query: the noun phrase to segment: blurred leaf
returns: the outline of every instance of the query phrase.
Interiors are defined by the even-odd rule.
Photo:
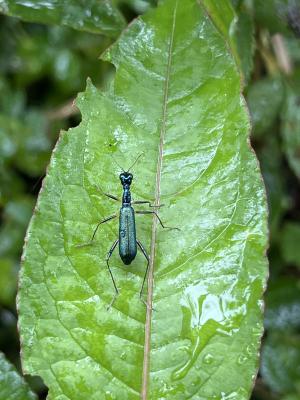
[[[83,32],[76,32],[69,28],[58,26],[44,27],[46,26],[32,26],[28,24],[24,24],[24,29],[16,36],[15,41],[16,51],[19,58],[17,81],[18,85],[24,86],[47,77],[51,79],[52,87],[51,91],[45,95],[48,103],[53,102],[52,98],[58,96],[61,102],[61,94],[65,96],[74,96],[78,90],[82,90],[84,88],[87,76],[93,77],[98,84],[105,78],[105,73],[108,68],[108,64],[99,61],[98,56],[111,44],[111,40],[104,37]],[[38,86],[40,91],[46,90],[44,83]],[[40,93],[38,93],[38,104],[40,107]],[[30,92],[30,97],[31,101],[35,94]],[[57,105],[57,98],[55,102]]]
[[[281,278],[279,280],[271,281],[268,288],[266,295],[265,327],[269,330],[269,329],[286,331],[291,330],[297,331],[300,327],[300,281],[293,278]]]
[[[289,164],[291,168],[298,178],[300,179],[300,95],[299,91],[291,87],[287,87],[284,107],[283,107],[281,115],[282,123],[281,131],[283,140],[283,147]]]
[[[1,114],[5,114],[5,115],[14,117],[18,117],[22,114],[25,107],[25,94],[23,90],[13,89],[12,88],[5,77],[0,75],[0,92],[3,94],[0,97],[0,106]]]
[[[23,171],[32,176],[39,176],[44,174],[47,165],[49,161],[52,144],[50,139],[47,134],[47,121],[45,117],[42,113],[32,109],[28,111],[24,119],[24,125],[22,131],[19,132],[20,138],[19,146],[15,161],[16,165]]]
[[[275,239],[278,234],[278,228],[282,217],[288,206],[287,198],[285,192],[285,177],[283,171],[283,163],[281,150],[277,136],[271,132],[267,134],[261,147],[258,148],[257,153],[260,163],[265,185],[266,185],[267,196],[269,208],[269,223],[272,239]]]
[[[28,110],[24,118],[18,119],[6,116],[0,114],[0,155],[5,159],[14,159],[15,165],[19,166],[19,169],[32,176],[39,176],[43,174],[49,159],[52,144],[50,140],[47,136],[47,120],[41,113],[35,110]]]
[[[25,184],[15,172],[10,169],[4,163],[4,159],[0,160],[0,207],[2,207],[12,198],[18,196],[24,190]],[[1,138],[0,141],[1,143]]]
[[[283,258],[287,264],[291,264],[300,267],[300,223],[294,222],[286,222],[281,232],[281,239],[280,246]]]
[[[265,78],[255,82],[250,86],[247,97],[247,101],[251,115],[252,125],[252,134],[254,138],[259,138],[271,128],[279,114],[283,99],[284,93],[284,87],[280,78]]]
[[[125,26],[125,20],[119,11],[110,0],[101,1],[95,0],[70,0],[62,1],[50,0],[46,1],[42,0],[33,0],[29,1],[25,0],[1,0],[0,5],[0,12],[12,16],[21,18],[25,21],[49,24],[54,24],[66,26],[82,31],[86,31],[94,33],[100,33],[112,37],[116,37]]]
[[[13,260],[8,258],[4,259],[0,258],[0,304],[2,305],[9,306],[14,305],[16,290],[17,276],[15,266]]]
[[[137,15],[144,14],[151,7],[155,7],[158,1],[159,0],[117,0],[117,3],[120,8],[121,6],[121,9],[125,7],[130,7]]]
[[[298,37],[283,37],[284,44],[287,49],[289,55],[292,60],[297,63],[300,63],[300,41]]]
[[[31,391],[28,385],[23,378],[19,374],[16,370],[14,366],[6,359],[4,355],[0,351],[0,400],[37,400],[37,396]]]
[[[63,134],[53,154],[47,177],[28,231],[21,281],[19,309],[23,363],[27,372],[41,375],[50,389],[49,398],[59,398],[63,395],[73,399],[140,399],[143,386],[152,399],[172,398],[183,400],[199,395],[212,398],[223,393],[227,397],[237,396],[241,400],[248,399],[257,366],[257,356],[262,330],[261,300],[266,274],[266,206],[257,161],[248,144],[249,121],[240,92],[240,76],[224,39],[196,0],[177,1],[167,0],[159,7],[131,24],[118,41],[105,55],[105,59],[113,62],[117,71],[109,92],[100,92],[90,84],[77,101],[83,115],[80,126]],[[129,270],[114,254],[111,263],[120,294],[109,313],[106,309],[114,293],[112,284],[105,262],[106,253],[117,236],[117,225],[108,225],[98,232],[95,246],[76,247],[90,238],[96,223],[114,209],[109,199],[105,200],[95,186],[100,183],[107,192],[120,191],[118,169],[111,154],[126,168],[143,149],[147,155],[135,167],[134,198],[152,198],[166,205],[160,211],[162,219],[181,227],[181,231],[164,231],[156,226],[156,220],[138,217],[138,237],[149,250],[152,229],[153,243],[150,257],[155,263],[155,282],[153,288],[153,316],[138,298],[146,265],[145,260],[140,253]],[[142,376],[144,356],[149,369],[149,382]],[[144,352],[144,330],[150,348]],[[151,354],[151,366],[147,362]]]
[[[3,217],[4,221],[0,229],[0,257],[13,256],[18,257],[22,248],[23,240],[28,222],[33,210],[34,200],[28,196],[22,198],[13,200],[7,203],[4,210]]]
[[[278,32],[285,34],[291,33],[291,27],[289,27],[289,20],[294,11],[299,5],[298,0],[254,0],[254,4],[255,18],[259,25],[266,28],[273,34]]]
[[[254,32],[254,24],[253,17],[250,11],[245,7],[241,7],[238,11],[238,19],[236,31],[237,45],[239,56],[241,61],[241,65],[244,77],[245,83],[246,84],[248,83],[253,67],[253,59],[255,47]]]
[[[292,395],[287,395],[282,397],[281,400],[299,400],[299,395],[297,394],[290,394]]]
[[[12,360],[14,360],[15,364],[19,365],[20,362],[19,357],[19,338],[17,334],[17,319],[14,313],[16,311],[10,311],[15,309],[15,304],[14,306],[10,304],[8,308],[0,307],[0,348],[5,350],[6,355]]]
[[[289,394],[297,394],[299,399],[300,391],[300,336],[295,334],[286,334],[281,331],[279,332],[270,332],[266,339],[262,350],[261,365],[261,373],[264,380],[274,392]]]

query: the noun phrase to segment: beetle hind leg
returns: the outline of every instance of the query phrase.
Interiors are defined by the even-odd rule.
[[[108,306],[107,309],[108,310],[111,308],[114,303],[116,299],[119,294],[118,288],[117,288],[115,280],[112,273],[111,269],[109,265],[109,260],[119,241],[119,239],[117,239],[113,244],[111,247],[111,248],[107,254],[106,258],[106,262],[113,284],[115,291],[115,293],[111,302]]]
[[[152,306],[147,303],[148,302],[143,299],[143,291],[145,283],[149,268],[150,260],[150,259],[145,249],[139,240],[137,240],[137,244],[147,261],[147,265],[143,280],[140,292],[140,300],[144,303],[147,308],[153,309]]]

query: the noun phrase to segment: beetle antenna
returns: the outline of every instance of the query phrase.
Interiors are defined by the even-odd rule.
[[[138,156],[134,162],[126,172],[129,172],[137,162],[142,155],[144,155],[144,152],[141,152]]]
[[[119,164],[116,160],[113,155],[111,155],[113,160],[118,167],[125,173],[125,171]]]

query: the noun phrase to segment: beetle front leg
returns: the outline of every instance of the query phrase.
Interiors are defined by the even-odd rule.
[[[96,185],[97,189],[104,195],[109,198],[116,201],[120,201],[121,200],[117,197],[108,193],[104,192],[100,186]]]

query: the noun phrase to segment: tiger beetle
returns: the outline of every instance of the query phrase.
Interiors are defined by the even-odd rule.
[[[148,307],[147,303],[143,298],[143,291],[149,267],[150,259],[143,245],[136,237],[135,214],[151,214],[156,216],[160,224],[163,228],[180,230],[177,228],[173,228],[165,226],[156,211],[146,211],[148,210],[134,211],[132,204],[148,204],[149,207],[154,207],[158,208],[162,206],[152,205],[150,201],[146,201],[140,200],[136,201],[132,201],[130,187],[132,183],[133,177],[131,170],[143,153],[136,158],[136,160],[126,172],[116,161],[115,161],[119,168],[121,168],[122,172],[119,176],[123,188],[122,203],[119,214],[119,237],[112,245],[106,257],[106,262],[109,273],[111,277],[115,292],[113,299],[107,308],[109,310],[119,293],[116,283],[109,264],[109,261],[118,244],[119,246],[119,254],[122,261],[125,265],[130,265],[135,258],[137,253],[137,248],[139,248],[146,259],[147,263],[146,269],[140,291],[140,300]],[[105,223],[117,217],[117,213],[110,216],[102,220],[97,224],[90,241],[86,244],[77,246],[81,247],[92,243],[95,237],[97,231],[101,224]],[[104,192],[99,188],[102,193],[109,198],[116,201],[121,201],[118,197]]]

